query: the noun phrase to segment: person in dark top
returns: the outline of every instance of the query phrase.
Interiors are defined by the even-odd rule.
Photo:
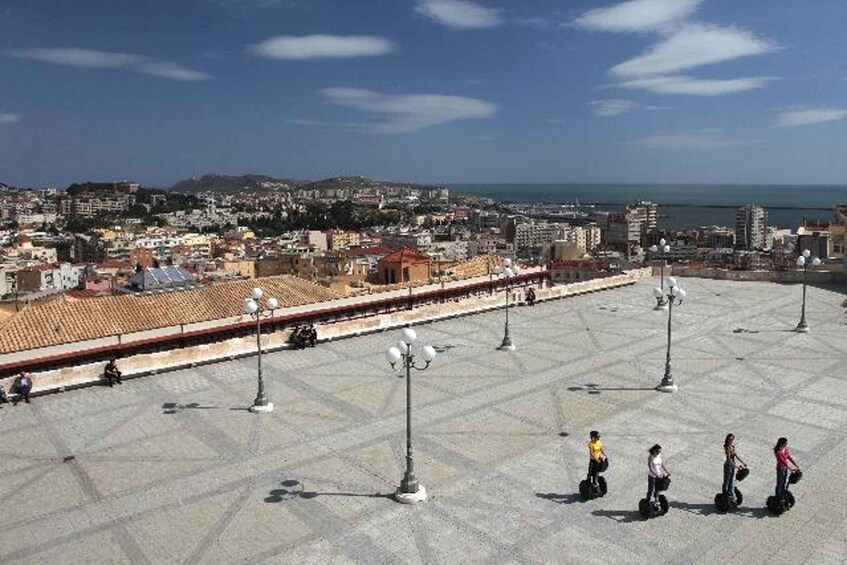
[[[18,397],[13,401],[15,406],[22,398],[26,403],[30,403],[30,394],[33,384],[32,377],[26,373],[21,373],[17,378],[15,387],[18,394]]]
[[[115,381],[119,384],[122,384],[122,372],[117,368],[116,361],[113,357],[106,366],[104,370],[104,375],[107,381],[108,386],[112,387]]]
[[[534,288],[530,287],[527,289],[526,296],[526,301],[529,306],[534,306],[534,305],[536,298],[535,292]]]
[[[311,347],[315,347],[317,340],[317,332],[314,326],[315,325],[310,325],[309,328],[308,338],[309,346]]]
[[[8,400],[6,392],[2,385],[2,383],[0,383],[0,404],[7,403],[8,403]]]

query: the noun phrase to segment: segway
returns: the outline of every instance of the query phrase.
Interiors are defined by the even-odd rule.
[[[648,501],[645,497],[639,501],[639,512],[644,519],[648,519],[663,515],[667,513],[669,508],[668,500],[664,494],[659,494],[656,500]],[[665,477],[658,480],[656,487],[659,492],[666,491],[669,487],[670,481],[670,477]]]
[[[769,496],[766,501],[766,506],[773,514],[778,516],[790,509],[795,505],[796,501],[794,496],[786,486],[782,500],[780,500],[775,496]],[[802,479],[802,472],[798,470],[790,472],[788,482],[790,484],[796,484]]]
[[[585,501],[604,496],[608,491],[608,486],[604,476],[598,476],[597,480],[597,484],[593,484],[587,479],[581,480],[579,487],[580,496]],[[598,472],[601,473],[608,469],[608,459],[604,459],[600,464]]]
[[[721,512],[727,512],[739,506],[743,503],[743,495],[739,489],[735,486],[734,490],[735,500],[735,504],[732,504],[722,492],[715,495],[714,502],[717,509]],[[749,475],[749,469],[745,467],[736,471],[736,481],[741,482]]]

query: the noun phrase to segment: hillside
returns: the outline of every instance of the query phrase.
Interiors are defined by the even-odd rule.
[[[278,179],[264,175],[243,175],[239,176],[217,175],[205,175],[201,177],[194,177],[180,181],[173,185],[169,190],[187,193],[210,192],[233,193],[245,191],[255,191],[291,188],[304,184],[305,182],[291,179]]]

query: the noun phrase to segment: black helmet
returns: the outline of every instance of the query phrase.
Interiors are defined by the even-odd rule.
[[[789,478],[789,483],[791,484],[795,484],[799,482],[801,480],[802,476],[802,471],[798,470],[795,470],[790,473]]]
[[[738,470],[736,474],[736,480],[739,481],[743,481],[749,474],[749,469],[746,467],[743,468]]]
[[[599,431],[593,430],[590,433],[590,437],[593,438],[599,438],[600,436],[600,435]]]

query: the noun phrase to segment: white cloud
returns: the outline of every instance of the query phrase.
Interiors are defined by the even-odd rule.
[[[623,99],[610,99],[606,100],[597,100],[589,102],[594,115],[601,117],[610,117],[623,114],[633,110],[638,107],[638,104],[632,101]]]
[[[785,112],[780,115],[777,120],[776,125],[780,127],[791,127],[818,124],[841,120],[847,118],[847,110],[841,109],[828,108],[826,109],[810,109]]]
[[[780,49],[774,43],[761,39],[746,31],[734,28],[700,25],[688,25],[670,35],[643,55],[620,64],[611,69],[612,73],[623,78],[652,76],[669,74],[704,65],[727,61],[743,57],[770,53]]]
[[[682,20],[690,15],[696,10],[703,0],[630,0],[630,1],[604,8],[593,9],[579,16],[574,22],[578,26],[594,30],[614,32],[642,32],[662,29],[675,22]]]
[[[187,68],[177,63],[157,60],[140,55],[102,51],[78,48],[42,48],[10,51],[6,52],[7,56],[40,61],[72,67],[126,70],[143,74],[182,81],[197,81],[211,78],[208,74]]]
[[[712,96],[716,96],[747,91],[760,88],[773,79],[768,77],[752,77],[721,80],[722,79],[702,79],[686,76],[657,76],[621,82],[618,86],[631,89],[641,89],[660,94]]]
[[[318,58],[343,58],[384,55],[395,50],[395,45],[390,41],[381,37],[365,36],[348,36],[311,35],[307,36],[280,36],[269,39],[250,47],[250,51],[257,55],[274,59],[297,60],[304,60]]]
[[[149,61],[139,64],[134,70],[144,74],[181,81],[200,81],[210,79],[209,75],[205,73],[187,68],[175,63],[164,61]]]
[[[20,115],[13,113],[6,113],[0,112],[0,124],[7,124],[16,123],[20,121]]]
[[[327,88],[320,92],[331,103],[381,116],[383,120],[373,124],[363,125],[362,129],[379,133],[406,133],[418,131],[425,128],[460,120],[479,119],[489,118],[496,114],[499,108],[493,103],[473,98],[427,94],[401,95],[393,95],[355,88]]]
[[[721,149],[753,145],[759,142],[755,140],[732,138],[726,131],[716,130],[701,130],[690,132],[681,132],[644,137],[634,141],[632,145],[647,149]]]
[[[494,27],[504,23],[499,10],[487,8],[476,3],[465,0],[418,0],[415,11],[424,16],[447,27],[458,29],[470,29]]]

